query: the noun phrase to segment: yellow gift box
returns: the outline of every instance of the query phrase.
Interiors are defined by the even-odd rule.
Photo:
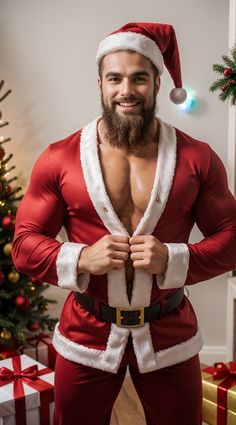
[[[214,425],[236,425],[236,362],[231,362],[226,364],[222,363],[216,363],[214,366],[203,369],[202,374],[203,400],[203,420],[209,424]]]
[[[218,425],[217,418],[217,404],[203,398],[203,421],[211,425]],[[226,416],[225,414],[226,420],[226,424],[229,425],[235,425],[236,423],[236,412],[227,409]]]

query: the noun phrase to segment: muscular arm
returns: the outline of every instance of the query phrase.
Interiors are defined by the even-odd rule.
[[[168,263],[165,278],[159,280],[159,287],[164,289],[169,288],[180,287],[186,284],[194,284],[201,281],[207,280],[225,272],[232,270],[236,267],[236,201],[228,189],[227,180],[225,169],[219,157],[210,148],[210,158],[208,168],[205,175],[202,178],[202,182],[199,194],[193,206],[193,216],[196,223],[203,234],[204,238],[199,242],[194,244],[190,243],[186,244],[171,243],[165,244],[168,248]]]
[[[13,260],[16,268],[20,271],[34,276],[51,284],[57,284],[58,280],[56,265],[56,261],[61,245],[55,238],[63,224],[65,212],[65,205],[61,196],[58,192],[52,174],[50,164],[50,147],[45,150],[35,164],[32,174],[29,188],[18,208],[16,219],[15,234],[13,242]]]
[[[226,173],[223,164],[216,154],[212,151],[211,161],[206,179],[193,208],[193,212],[197,225],[204,236],[203,240],[197,243],[188,245],[190,255],[189,262],[189,268],[186,283],[190,285],[199,281],[209,279],[215,276],[231,270],[236,267],[236,201],[228,189]]]

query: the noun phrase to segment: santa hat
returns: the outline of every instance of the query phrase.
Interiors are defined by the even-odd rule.
[[[159,75],[163,74],[164,63],[167,68],[171,76],[175,86],[175,88],[171,90],[170,95],[171,100],[176,104],[183,103],[186,99],[187,95],[186,91],[182,88],[182,84],[180,60],[176,36],[174,29],[171,25],[156,23],[128,23],[101,41],[98,48],[96,59],[97,64],[99,64],[102,58],[108,54],[120,50],[132,50],[141,54],[151,60],[151,61],[158,70]]]

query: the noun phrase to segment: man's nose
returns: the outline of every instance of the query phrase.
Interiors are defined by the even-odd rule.
[[[121,91],[121,95],[126,96],[134,92],[134,87],[132,83],[133,82],[128,79],[124,79],[122,82]]]

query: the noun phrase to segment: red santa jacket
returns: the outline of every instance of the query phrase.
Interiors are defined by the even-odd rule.
[[[147,208],[133,235],[153,234],[168,247],[169,257],[165,276],[156,276],[142,270],[135,270],[131,305],[126,294],[125,269],[113,270],[101,276],[77,273],[77,265],[81,249],[86,245],[91,245],[106,234],[129,235],[116,214],[106,191],[99,162],[96,120],[82,130],[62,141],[50,145],[37,160],[33,171],[29,188],[18,209],[13,247],[13,257],[16,268],[49,283],[71,290],[62,310],[60,321],[55,330],[53,342],[58,352],[66,358],[79,363],[116,373],[122,358],[130,331],[140,373],[147,372],[183,361],[195,355],[202,348],[202,341],[195,314],[189,300],[185,297],[179,308],[161,319],[150,322],[141,327],[130,329],[100,321],[78,304],[72,291],[82,292],[110,306],[127,308],[152,305],[165,298],[182,286],[206,280],[236,267],[236,202],[228,189],[225,169],[217,155],[207,144],[194,139],[159,119],[160,131],[157,165],[154,183]],[[194,244],[187,242],[195,222],[203,234],[203,240]],[[55,238],[63,225],[66,230],[69,242],[60,243]]]

